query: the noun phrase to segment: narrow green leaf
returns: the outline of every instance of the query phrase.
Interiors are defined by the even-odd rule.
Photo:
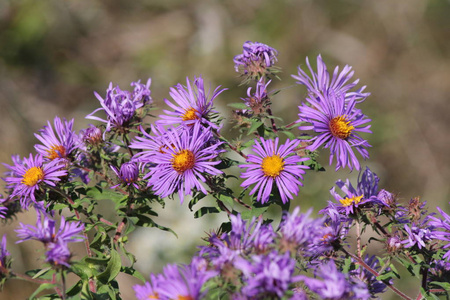
[[[43,283],[45,284],[41,284],[30,296],[29,299],[33,299],[34,298],[41,292],[45,290],[53,290],[57,285],[58,284],[47,283]]]
[[[105,284],[109,283],[110,281],[114,280],[119,273],[122,265],[120,256],[117,251],[113,250],[111,250],[110,258],[106,267],[105,271],[97,275],[97,279],[101,282]]]
[[[237,109],[248,109],[249,107],[243,103],[242,102],[240,103],[231,103],[227,104],[227,106]]]
[[[253,121],[251,126],[248,131],[247,136],[251,134],[257,130],[259,130],[257,129],[263,125],[263,122],[259,121]]]
[[[202,207],[194,213],[194,217],[197,218],[198,218],[206,214],[217,213],[218,213],[221,211],[215,207]]]

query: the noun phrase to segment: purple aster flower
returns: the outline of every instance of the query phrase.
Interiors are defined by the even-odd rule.
[[[82,241],[85,237],[80,233],[84,230],[84,226],[79,222],[66,222],[64,217],[62,215],[59,230],[56,230],[56,221],[49,219],[47,215],[43,214],[38,214],[37,217],[36,227],[31,225],[20,223],[21,228],[16,230],[18,238],[21,238],[17,243],[23,242],[31,239],[40,241],[46,245],[58,242],[59,241],[65,243]]]
[[[204,283],[217,274],[217,272],[204,269],[198,269],[196,264],[185,265],[179,266],[172,264],[165,267],[164,266],[163,273],[157,280],[157,284],[154,288],[160,300],[171,299],[201,299],[207,291],[204,288]]]
[[[236,73],[242,68],[244,74],[247,74],[253,77],[257,76],[262,77],[266,72],[267,68],[270,68],[277,60],[278,51],[262,43],[248,41],[243,44],[243,53],[235,56],[234,59]]]
[[[430,220],[429,224],[437,229],[437,230],[432,232],[432,237],[439,240],[443,241],[448,243],[442,248],[447,249],[445,248],[450,248],[450,215],[444,212],[441,208],[437,207],[437,209],[441,215],[442,215],[443,219],[437,218],[433,216],[430,216]],[[450,260],[450,251],[447,251],[443,257],[445,259]]]
[[[303,214],[300,213],[300,207],[296,207],[292,213],[285,213],[280,224],[281,244],[282,249],[293,252],[298,249],[303,251],[307,254],[314,255],[311,250],[316,249],[314,245],[318,245],[325,236],[331,232],[324,224],[324,218],[320,218],[314,219],[310,217],[312,209]]]
[[[18,238],[21,239],[17,243],[23,242],[27,240],[37,240],[43,243],[47,250],[46,253],[46,261],[55,266],[60,266],[62,265],[70,267],[69,262],[71,255],[67,244],[70,242],[80,242],[86,238],[81,233],[84,229],[82,222],[66,222],[64,217],[62,215],[59,230],[57,230],[56,222],[44,214],[38,213],[37,218],[36,227],[31,225],[20,223],[20,228],[16,230]]]
[[[434,235],[435,235],[432,229],[432,227],[429,227],[424,224],[422,224],[422,226],[412,223],[414,224],[404,224],[404,230],[406,231],[407,235],[407,239],[402,241],[402,244],[405,244],[405,247],[412,247],[416,245],[420,249],[421,249],[427,245],[425,244],[432,240]]]
[[[378,185],[379,179],[376,174],[371,171],[367,166],[364,172],[359,174],[357,186],[355,189],[348,179],[344,182],[340,180],[336,181],[336,185],[340,188],[345,195],[344,197],[337,193],[334,186],[330,191],[331,195],[335,198],[337,205],[330,203],[325,209],[321,210],[321,213],[325,213],[331,209],[337,209],[338,212],[345,215],[355,214],[357,208],[366,205],[382,204],[382,202],[377,199],[378,191]]]
[[[106,123],[107,124],[105,132],[111,130],[111,128],[123,128],[128,126],[132,119],[136,115],[136,111],[146,105],[151,103],[150,90],[151,79],[148,79],[146,85],[141,84],[140,81],[131,83],[131,86],[134,86],[134,91],[124,91],[119,88],[119,86],[114,87],[111,82],[106,92],[106,96],[104,100],[97,92],[94,92],[102,107],[95,110],[90,114],[86,116],[87,119],[91,119]],[[106,112],[106,119],[94,116],[95,113],[102,110]]]
[[[300,276],[306,286],[313,292],[317,294],[321,298],[330,300],[335,299],[353,299],[350,297],[352,289],[351,284],[347,280],[346,276],[338,270],[334,262],[329,260],[328,262],[320,264],[318,268],[315,272],[316,277],[321,277],[322,279],[315,278],[311,278],[304,276]]]
[[[253,113],[258,114],[264,113],[267,102],[269,100],[268,96],[267,87],[270,83],[270,79],[266,84],[265,82],[265,78],[261,76],[260,80],[258,80],[255,91],[254,93],[251,93],[252,87],[247,88],[247,98],[241,98],[244,102],[251,110]]]
[[[115,173],[121,181],[127,185],[131,185],[132,184],[135,188],[139,189],[139,187],[136,183],[139,177],[139,169],[138,165],[134,162],[126,162],[121,165],[119,170],[115,166],[111,166],[111,168]]]
[[[91,124],[90,124],[88,128],[85,129],[80,131],[80,139],[85,143],[83,144],[93,146],[95,147],[99,145],[104,142],[103,141],[102,133],[101,129]]]
[[[241,258],[234,265],[243,272],[244,276],[245,285],[241,291],[248,297],[256,297],[257,299],[275,297],[282,298],[286,292],[299,278],[294,275],[296,265],[296,261],[290,257],[290,253],[285,251],[284,255],[274,251],[266,255],[255,255],[251,257],[251,261],[247,261]]]
[[[78,137],[73,129],[74,120],[68,121],[64,118],[64,122],[59,117],[55,117],[54,122],[54,130],[48,120],[47,124],[49,124],[39,131],[40,134],[35,134],[36,138],[40,140],[42,144],[36,144],[35,147],[36,151],[40,154],[47,160],[52,160],[61,158],[65,159],[69,159],[73,151],[77,148],[78,142]]]
[[[298,145],[300,141],[296,140],[292,141],[288,140],[282,145],[278,147],[279,139],[271,140],[267,140],[260,138],[261,143],[256,142],[252,149],[257,155],[249,155],[247,161],[249,164],[240,165],[239,168],[248,168],[245,172],[241,174],[241,178],[248,178],[240,185],[246,189],[251,185],[256,184],[250,192],[250,196],[254,194],[258,191],[257,196],[257,200],[262,203],[268,202],[274,183],[277,186],[282,202],[285,203],[294,198],[292,194],[298,195],[299,190],[299,186],[303,185],[300,180],[303,180],[302,176],[309,167],[297,164],[310,158],[302,158],[296,155],[295,149]]]
[[[306,86],[311,97],[315,98],[319,95],[328,96],[332,94],[335,95],[342,95],[347,100],[354,99],[357,103],[364,101],[371,93],[362,93],[366,86],[352,92],[350,91],[359,83],[359,78],[352,83],[347,83],[353,76],[354,72],[350,66],[346,65],[339,74],[339,67],[335,68],[330,82],[330,75],[325,64],[319,54],[317,60],[317,73],[314,72],[309,62],[309,58],[306,58],[306,62],[311,74],[311,78],[298,66],[298,76],[294,75],[290,75],[295,79],[299,81],[296,82]]]
[[[154,165],[144,177],[144,179],[148,179],[148,186],[151,186],[154,192],[161,197],[166,197],[177,191],[182,204],[186,195],[192,195],[194,187],[207,195],[207,191],[199,181],[206,182],[205,175],[218,175],[223,173],[214,167],[221,162],[215,160],[221,151],[217,149],[221,144],[221,142],[216,142],[210,143],[212,138],[212,132],[207,128],[203,128],[198,122],[191,128],[185,128],[185,130],[177,131],[172,128],[162,133],[161,138],[164,144],[162,151],[154,151],[151,161]]]
[[[170,89],[170,95],[175,102],[175,104],[166,99],[165,100],[166,104],[171,107],[174,111],[164,110],[165,115],[161,115],[159,116],[161,120],[156,121],[157,124],[166,125],[179,125],[177,124],[191,125],[198,123],[217,129],[220,127],[210,121],[212,113],[218,113],[212,109],[214,99],[226,89],[220,89],[220,86],[216,87],[210,99],[209,99],[209,93],[205,92],[203,78],[201,77],[194,77],[193,85],[186,77],[186,86],[178,84]]]
[[[6,235],[7,234],[3,235],[2,241],[0,245],[0,279],[1,279],[3,274],[6,274],[10,264],[10,258],[9,260],[10,252],[7,250],[6,245]]]
[[[158,276],[151,274],[151,282],[145,282],[144,285],[134,285],[133,288],[135,292],[136,298],[139,300],[160,299],[157,292],[156,293],[156,289],[158,282]],[[161,275],[159,275],[159,278],[161,278]]]
[[[22,208],[26,209],[29,205],[31,201],[36,203],[35,193],[39,190],[42,184],[46,184],[50,186],[56,186],[56,182],[60,181],[60,177],[67,175],[67,171],[63,169],[58,160],[54,160],[44,164],[42,156],[38,154],[34,157],[30,154],[29,158],[25,158],[19,163],[13,166],[5,165],[12,172],[12,176],[4,178],[7,184],[7,187],[12,189],[11,197],[19,196]]]
[[[307,149],[313,151],[323,144],[325,148],[329,148],[331,153],[329,161],[330,165],[336,156],[336,170],[342,167],[344,168],[348,165],[351,171],[354,167],[358,170],[361,168],[359,162],[354,153],[352,148],[356,148],[365,160],[370,156],[365,148],[370,146],[368,142],[359,136],[358,132],[372,133],[369,129],[371,125],[363,126],[367,123],[371,121],[355,107],[356,102],[354,98],[347,100],[341,95],[334,94],[328,95],[320,95],[316,98],[308,97],[307,100],[311,106],[304,104],[299,107],[299,121],[311,123],[311,125],[298,127],[302,130],[314,130],[318,135],[311,139],[312,143]]]
[[[265,253],[273,243],[275,235],[270,225],[263,225],[261,220],[256,221],[255,217],[248,221],[243,220],[240,215],[230,215],[231,225],[231,231],[218,236],[214,234],[209,238],[210,246],[206,247],[201,247],[200,254],[205,256],[217,269],[224,270],[233,265],[235,260],[240,257],[248,255],[253,252],[260,253]]]
[[[401,239],[396,235],[395,234],[391,236],[389,236],[386,240],[386,248],[389,253],[395,253],[397,252],[403,247]]]
[[[370,293],[366,299],[370,298],[370,296],[375,296],[375,294],[385,293],[387,287],[386,284],[381,281],[376,279],[375,275],[370,272],[364,268],[360,266],[360,267],[354,270],[350,271],[350,276],[353,280],[357,279],[364,283],[365,286],[364,291]],[[380,269],[379,267],[378,260],[376,256],[372,256],[366,255],[364,261],[367,265],[371,267],[371,269],[376,271]]]

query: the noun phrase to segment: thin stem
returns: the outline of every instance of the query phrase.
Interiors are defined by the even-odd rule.
[[[241,151],[236,148],[238,147],[236,147],[224,139],[223,137],[217,130],[213,129],[213,133],[219,138],[227,144],[230,148],[231,149],[240,155],[245,159],[246,159],[249,157],[246,155]]]
[[[272,118],[270,118],[271,123],[273,131],[275,132],[273,133],[278,133],[278,130],[274,119]],[[266,110],[269,115],[272,116],[273,116],[272,111],[270,107],[270,105],[269,105]]]
[[[62,299],[65,300],[66,298],[66,282],[64,272],[61,268],[61,273],[62,289]]]
[[[357,239],[357,249],[358,257],[362,258],[361,257],[362,255],[361,252],[361,241],[360,226],[359,222],[356,222]]]
[[[373,269],[368,265],[359,257],[349,252],[343,248],[341,248],[342,251],[353,258],[353,259],[357,261],[357,263],[375,276],[377,277],[380,275],[377,271]],[[394,292],[398,295],[404,299],[409,300],[414,300],[399,290],[395,287],[387,280],[382,280],[383,283]]]

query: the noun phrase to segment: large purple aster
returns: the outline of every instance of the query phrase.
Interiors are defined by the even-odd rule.
[[[351,66],[346,65],[339,74],[339,67],[336,67],[330,81],[330,75],[325,64],[320,55],[317,58],[317,74],[312,68],[307,57],[306,62],[311,74],[311,78],[298,66],[298,75],[292,75],[293,78],[296,79],[298,84],[305,85],[312,97],[316,97],[320,95],[328,96],[332,94],[341,95],[347,100],[354,99],[357,103],[364,101],[371,93],[363,93],[365,86],[354,91],[350,91],[356,86],[360,79],[358,79],[351,83],[347,83],[352,77],[354,73]]]
[[[308,160],[310,158],[302,158],[295,154],[295,149],[300,141],[296,140],[292,141],[288,140],[282,145],[278,145],[280,139],[270,140],[266,140],[260,137],[260,143],[256,141],[252,149],[257,155],[250,154],[247,160],[248,164],[240,165],[239,168],[246,168],[247,170],[241,174],[241,177],[247,179],[240,185],[246,189],[251,185],[256,184],[250,192],[250,196],[257,192],[257,200],[262,203],[266,203],[269,199],[274,184],[277,186],[282,202],[286,203],[293,198],[293,194],[297,195],[301,184],[302,176],[308,167],[298,163]]]
[[[49,121],[48,121],[46,126],[38,132],[41,134],[34,134],[40,140],[42,144],[36,144],[35,147],[36,151],[40,154],[47,160],[52,160],[61,158],[68,159],[72,153],[78,146],[78,136],[73,129],[74,120],[69,121],[60,119],[59,117],[55,117],[54,122],[54,130]]]
[[[186,86],[178,84],[170,89],[170,95],[175,103],[173,103],[167,99],[165,99],[166,104],[171,107],[173,111],[164,110],[165,114],[159,116],[160,120],[155,123],[163,125],[176,125],[180,124],[187,125],[192,125],[196,123],[200,123],[217,129],[217,125],[210,121],[212,113],[215,113],[212,108],[214,99],[226,89],[220,89],[220,86],[216,87],[211,97],[209,99],[209,92],[206,92],[204,86],[203,77],[195,77],[192,85],[188,77],[186,80]]]
[[[450,248],[450,215],[444,212],[441,208],[437,207],[437,209],[443,218],[442,219],[432,216],[431,215],[429,224],[437,229],[433,232],[433,238],[446,242],[448,243],[442,247],[445,248],[443,249]],[[443,258],[449,260],[450,262],[450,252],[448,249],[447,251],[444,255]]]
[[[330,157],[329,161],[330,165],[336,156],[336,170],[348,166],[352,171],[353,168],[360,169],[360,164],[353,151],[354,147],[366,160],[369,156],[367,149],[365,148],[370,147],[369,143],[360,136],[359,132],[371,133],[369,125],[364,125],[370,121],[359,109],[355,109],[356,102],[354,97],[348,100],[342,95],[334,94],[328,95],[319,95],[316,97],[307,96],[308,106],[304,102],[299,108],[299,122],[307,122],[312,124],[298,127],[302,130],[314,130],[318,135],[311,139],[312,144],[307,149],[314,151],[322,145],[326,148],[330,149]]]
[[[148,186],[151,186],[154,192],[161,197],[166,197],[177,191],[182,204],[185,195],[192,195],[194,188],[206,194],[208,193],[201,183],[206,181],[205,174],[210,175],[218,175],[223,173],[214,167],[221,162],[217,160],[218,154],[222,151],[218,149],[222,142],[213,141],[210,129],[204,128],[197,122],[192,128],[186,128],[182,130],[169,129],[160,135],[163,145],[160,151],[154,151],[151,160],[153,164],[149,172],[145,175],[144,179],[148,179]]]
[[[12,189],[11,197],[17,196],[20,200],[22,208],[27,209],[31,202],[36,203],[36,199],[35,194],[44,183],[50,186],[56,186],[56,182],[61,181],[60,177],[67,175],[67,171],[63,169],[58,160],[54,160],[44,164],[42,156],[38,154],[33,157],[31,153],[28,159],[25,157],[22,161],[18,161],[14,166],[4,165],[11,170],[11,176],[3,179],[7,182],[7,187]]]

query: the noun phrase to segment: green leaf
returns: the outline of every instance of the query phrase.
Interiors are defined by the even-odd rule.
[[[43,283],[30,295],[29,299],[32,299],[36,297],[36,295],[43,291],[48,289],[49,290],[53,290],[57,285],[58,284],[47,283]]]
[[[296,137],[292,132],[288,131],[280,131],[288,137],[286,138],[292,139],[290,140],[295,140],[296,138]]]
[[[127,267],[122,267],[120,271],[126,274],[130,275],[144,282],[146,281],[145,277],[138,271],[133,268]]]
[[[86,195],[96,200],[111,200],[117,203],[127,198],[127,196],[120,193],[115,192],[108,187],[106,186],[102,187],[96,186],[92,187],[88,187],[87,190]]]
[[[83,286],[83,282],[81,280],[77,282],[77,283],[67,290],[66,295],[70,297],[74,297],[79,294],[82,290]]]
[[[256,121],[256,120],[252,122],[252,124],[248,130],[247,136],[251,134],[257,130],[259,130],[257,129],[263,125],[263,122],[259,121]]]
[[[194,213],[194,217],[197,218],[198,218],[206,214],[217,213],[218,213],[221,211],[215,207],[202,207]]]
[[[249,107],[243,103],[241,102],[239,103],[231,103],[227,104],[227,106],[237,109],[248,109]]]
[[[242,219],[250,219],[254,217],[256,218],[258,217],[267,211],[268,207],[268,206],[264,207],[252,207],[252,209],[250,210],[246,210],[242,212],[241,211],[241,215]]]
[[[450,291],[450,283],[448,282],[441,282],[437,281],[433,281],[431,282],[430,283],[430,284],[439,286],[440,287],[447,291]]]
[[[97,275],[97,279],[104,284],[106,284],[114,280],[119,273],[122,265],[120,256],[117,251],[113,250],[111,250],[111,252],[109,260],[106,268],[105,271]]]
[[[84,281],[86,281],[94,276],[94,272],[92,268],[87,265],[80,262],[77,262],[71,265],[71,271],[77,275]]]

